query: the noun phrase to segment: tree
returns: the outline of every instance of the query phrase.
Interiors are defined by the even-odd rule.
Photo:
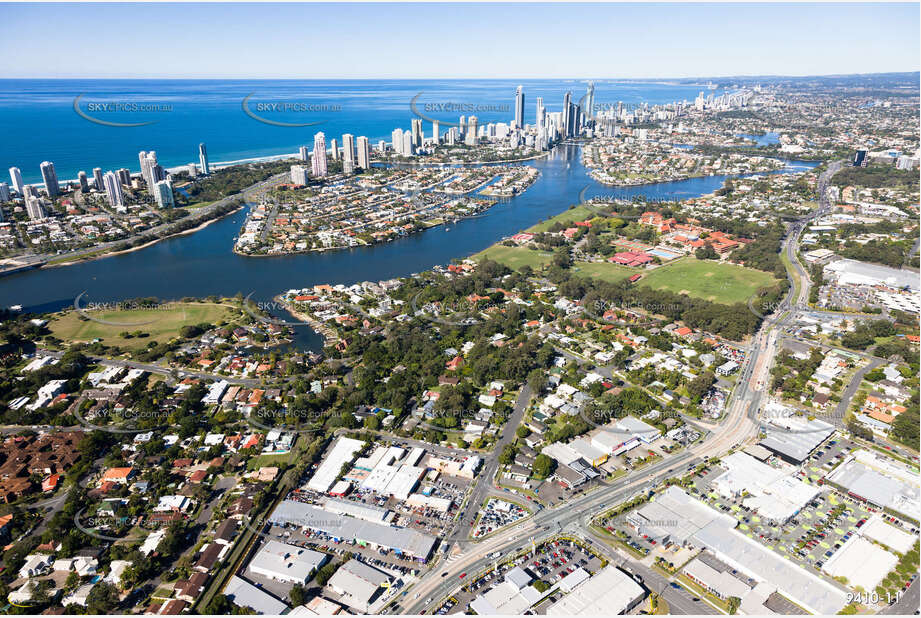
[[[517,448],[512,444],[506,444],[499,456],[499,460],[500,464],[505,465],[510,465],[514,460],[517,453]]]
[[[727,599],[727,604],[730,616],[736,614],[741,604],[741,598],[733,596]]]
[[[296,607],[306,604],[307,600],[307,590],[302,584],[295,584],[291,589],[289,593],[289,597],[292,603]]]
[[[873,434],[871,430],[855,420],[851,420],[847,425],[847,428],[850,433],[855,436],[869,441],[873,441]]]
[[[686,388],[689,396],[695,403],[699,402],[715,382],[715,375],[710,371],[704,371],[688,383]]]
[[[524,439],[530,435],[531,431],[528,427],[521,425],[516,430],[516,435],[520,438]]]
[[[698,260],[717,259],[719,258],[719,254],[713,249],[712,245],[708,244],[703,245],[705,246],[700,247],[695,250],[695,256]]]
[[[555,468],[555,460],[542,453],[536,457],[532,467],[532,471],[535,477],[535,478],[544,479],[548,478],[553,472]]]

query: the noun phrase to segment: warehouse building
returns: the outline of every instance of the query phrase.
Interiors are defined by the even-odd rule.
[[[358,613],[368,614],[385,589],[390,587],[393,578],[386,573],[355,559],[351,559],[337,569],[326,585],[340,596],[339,601],[347,605]]]
[[[863,462],[856,457],[859,453],[847,459],[825,478],[826,482],[842,490],[852,497],[881,509],[887,508],[916,521],[921,517],[921,494],[916,478],[913,483],[905,478],[900,478],[894,474],[872,468],[864,462],[869,460],[865,457]]]
[[[436,542],[435,538],[407,528],[402,528],[341,515],[309,504],[288,499],[281,502],[269,518],[271,524],[283,526],[288,525],[323,533],[336,540],[365,544],[377,548],[394,551],[399,555],[424,562],[429,558]]]
[[[627,574],[612,566],[608,566],[593,576],[580,583],[558,601],[547,608],[546,615],[551,616],[581,615],[592,616],[617,615],[625,614],[638,605],[645,596],[645,590]]]
[[[826,440],[834,433],[835,429],[833,425],[820,420],[808,420],[801,417],[790,416],[785,418],[773,418],[763,427],[767,437],[759,444],[790,464],[799,465],[804,461]]]
[[[280,615],[289,609],[285,603],[236,575],[233,575],[229,581],[223,592],[238,607],[248,607],[260,614],[269,615]]]
[[[736,498],[748,493],[742,504],[747,507],[758,512],[759,516],[772,522],[785,523],[820,493],[819,489],[796,478],[792,469],[776,468],[761,462],[747,454],[742,452],[736,452],[722,458],[720,466],[726,468],[726,472],[714,479],[712,486],[718,493],[727,498]]]
[[[325,554],[317,552],[274,540],[268,540],[258,551],[249,564],[249,569],[254,573],[278,581],[292,583],[306,584],[310,579],[313,573],[325,563],[327,558]]]
[[[877,542],[901,554],[909,552],[917,540],[916,536],[895,527],[884,521],[880,514],[874,514],[859,530],[859,535]]]
[[[354,458],[356,453],[360,452],[364,446],[363,441],[345,437],[339,437],[323,461],[307,484],[308,488],[318,492],[325,493],[334,485],[344,465],[350,463]]]
[[[879,547],[873,543],[860,536],[853,536],[824,563],[823,570],[832,577],[843,577],[847,579],[848,585],[855,588],[860,587],[867,591],[873,591],[894,567],[898,562],[897,556]]]

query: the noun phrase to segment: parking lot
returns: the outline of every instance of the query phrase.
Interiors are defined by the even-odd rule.
[[[527,516],[530,512],[520,505],[512,502],[495,498],[489,498],[485,506],[478,512],[475,526],[471,534],[473,538],[480,538],[518,521]]]

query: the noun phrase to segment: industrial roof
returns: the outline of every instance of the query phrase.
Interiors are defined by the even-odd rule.
[[[268,540],[259,550],[250,562],[248,567],[255,572],[278,580],[306,582],[310,575],[325,562],[326,558],[325,554],[274,540]]]
[[[344,464],[351,462],[355,454],[363,448],[365,442],[345,437],[339,437],[323,461],[307,484],[309,488],[319,492],[327,492],[333,485],[340,473]]]
[[[899,479],[894,478],[872,469],[853,458],[841,465],[825,478],[830,481],[844,488],[849,492],[879,506],[891,508],[895,511],[917,519],[919,515],[919,493],[919,489]]]
[[[280,615],[289,608],[286,604],[234,574],[223,591],[225,595],[232,598],[233,603],[241,607],[250,607],[261,614],[270,615]]]
[[[281,525],[289,524],[320,531],[336,538],[369,542],[379,546],[390,548],[416,557],[427,558],[433,549],[436,539],[411,529],[395,527],[344,516],[307,504],[288,499],[281,502],[269,518],[270,523]]]
[[[547,608],[546,615],[595,615],[600,616],[622,614],[636,601],[644,595],[644,590],[628,575],[612,566],[609,566],[577,586],[560,600]]]
[[[826,561],[823,570],[833,577],[845,577],[851,587],[859,586],[868,591],[874,590],[898,562],[898,558],[893,554],[877,546],[873,543],[859,536],[851,538]]]
[[[805,460],[814,449],[832,434],[835,430],[834,426],[823,421],[815,420],[811,421],[796,417],[772,418],[766,429],[767,436],[760,444],[772,451],[785,456],[797,462]]]
[[[755,579],[768,582],[777,587],[783,594],[811,612],[821,614],[835,614],[847,604],[846,592],[838,588],[800,567],[735,530],[727,528],[725,522],[715,521],[709,525],[695,533],[692,540],[699,547],[705,547],[716,553],[724,562]]]
[[[860,530],[860,534],[865,537],[876,541],[900,553],[905,553],[909,551],[918,538],[885,522],[882,518],[880,514],[874,514],[864,525]]]

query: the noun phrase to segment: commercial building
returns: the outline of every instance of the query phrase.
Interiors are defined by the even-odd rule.
[[[596,616],[625,614],[635,607],[645,596],[645,590],[627,574],[612,566],[608,566],[593,576],[580,583],[561,599],[547,608],[546,615],[551,616],[579,615]]]
[[[826,440],[834,433],[836,427],[823,421],[806,419],[801,417],[790,416],[786,418],[771,418],[769,422],[764,428],[767,437],[759,444],[789,463],[799,465],[804,461]]]
[[[333,486],[344,465],[351,462],[355,456],[364,446],[364,442],[346,437],[339,437],[328,453],[326,457],[307,484],[308,488],[318,492],[325,493]]]
[[[357,560],[353,559],[340,566],[326,584],[341,597],[340,601],[344,603],[359,613],[370,613],[371,607],[380,596],[383,590],[391,584],[393,578],[386,573]]]
[[[875,468],[869,464],[876,464],[870,457],[859,452],[843,462],[825,478],[826,483],[842,490],[850,496],[882,509],[888,509],[917,521],[921,518],[921,493],[916,475],[913,481],[910,476],[898,474],[898,470],[893,470],[891,466],[883,467],[886,462],[877,460],[881,465]]]
[[[884,286],[895,288],[918,290],[921,286],[917,273],[876,264],[872,264],[849,259],[841,259],[827,265],[824,269],[825,278],[834,281],[839,285],[872,286]]]
[[[324,510],[337,514],[353,517],[375,523],[387,523],[392,517],[392,513],[387,509],[373,505],[366,504],[361,502],[336,499],[329,499],[324,502],[323,506]]]
[[[711,593],[724,600],[734,597],[743,599],[753,588],[733,575],[727,570],[717,570],[698,557],[688,564],[684,570],[685,575]]]
[[[544,596],[537,589],[529,585],[532,579],[521,567],[515,567],[506,574],[502,582],[498,583],[485,593],[479,595],[470,603],[470,607],[479,615],[521,615]]]
[[[626,517],[626,522],[639,533],[661,544],[675,543],[679,545],[687,545],[695,533],[715,521],[719,521],[725,528],[731,528],[736,522],[731,516],[723,514],[692,498],[679,488],[673,486],[656,496],[654,500],[635,511],[630,512]]]
[[[323,533],[334,539],[370,545],[374,547],[393,551],[399,555],[425,562],[431,554],[436,542],[435,538],[408,528],[402,528],[341,515],[315,506],[292,500],[282,501],[269,518],[270,522],[276,525],[291,525]]]
[[[727,471],[712,481],[712,487],[724,497],[733,498],[746,495],[743,501],[744,506],[756,511],[761,518],[774,522],[784,523],[797,514],[800,510],[820,493],[819,488],[801,481],[794,476],[795,469],[776,468],[761,462],[747,454],[742,452],[736,452],[722,458],[720,465]]]
[[[325,563],[328,558],[325,554],[274,540],[268,540],[259,550],[247,567],[254,573],[282,582],[305,584],[309,581],[313,573]]]
[[[240,607],[248,607],[263,615],[280,615],[289,609],[285,603],[236,575],[233,575],[229,581],[223,592],[234,604]]]
[[[828,559],[823,566],[823,570],[832,577],[842,577],[846,578],[848,585],[855,588],[860,587],[867,591],[873,591],[894,567],[898,562],[898,557],[860,536],[853,536]]]

